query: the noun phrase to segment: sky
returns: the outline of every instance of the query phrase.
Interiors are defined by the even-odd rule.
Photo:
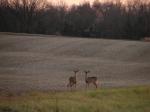
[[[57,3],[61,4],[64,3],[68,5],[73,5],[74,4],[78,5],[82,3],[87,1],[91,3],[94,3],[92,2],[96,0],[47,0],[53,3]],[[98,0],[102,2],[105,1],[116,1],[114,0]],[[123,2],[128,0],[121,0],[119,1],[123,1]],[[129,1],[130,1],[131,0],[129,0]]]
[[[95,0],[49,0],[50,2],[55,3],[62,3],[62,1],[67,4],[69,5],[76,4],[78,5],[86,1],[90,2],[91,3]]]

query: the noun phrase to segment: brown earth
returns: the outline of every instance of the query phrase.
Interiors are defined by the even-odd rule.
[[[79,69],[82,71],[77,75],[78,81],[77,89],[84,89],[85,87],[83,70],[90,70],[91,72],[88,76],[97,76],[99,80],[99,87],[116,87],[125,86],[146,85],[150,85],[150,43],[137,41],[114,40],[96,39],[74,38],[69,37],[53,36],[34,35],[10,34],[6,34],[2,33],[0,36],[0,91],[15,91],[38,90],[67,90],[66,86],[68,82],[68,77],[73,75],[73,69]]]

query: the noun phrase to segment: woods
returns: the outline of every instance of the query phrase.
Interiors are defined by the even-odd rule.
[[[26,33],[49,34],[71,36],[78,36],[96,38],[106,38],[125,39],[138,40],[144,37],[150,37],[150,2],[145,2],[138,0],[131,1],[125,4],[121,2],[105,2],[103,3],[96,0],[93,4],[86,2],[80,5],[74,5],[69,7],[65,4],[55,5],[44,0],[0,0],[0,32],[13,32]]]

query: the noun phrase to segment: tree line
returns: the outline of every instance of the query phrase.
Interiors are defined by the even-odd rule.
[[[47,34],[54,35],[77,36],[96,38],[106,38],[125,39],[129,39],[136,40],[140,39],[144,37],[150,37],[150,2],[144,2],[139,0],[135,0],[128,2],[125,4],[119,1],[113,2],[100,2],[97,0],[92,4],[86,2],[82,4],[78,5],[73,5],[68,7],[67,5],[63,4],[55,5],[44,0],[0,0],[0,32],[7,32],[28,33]]]

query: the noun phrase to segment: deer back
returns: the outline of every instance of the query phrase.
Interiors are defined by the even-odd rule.
[[[88,83],[92,83],[97,81],[97,77],[87,77],[86,83],[87,82]]]
[[[76,83],[76,77],[74,76],[75,77],[70,77],[69,80],[71,83]]]

